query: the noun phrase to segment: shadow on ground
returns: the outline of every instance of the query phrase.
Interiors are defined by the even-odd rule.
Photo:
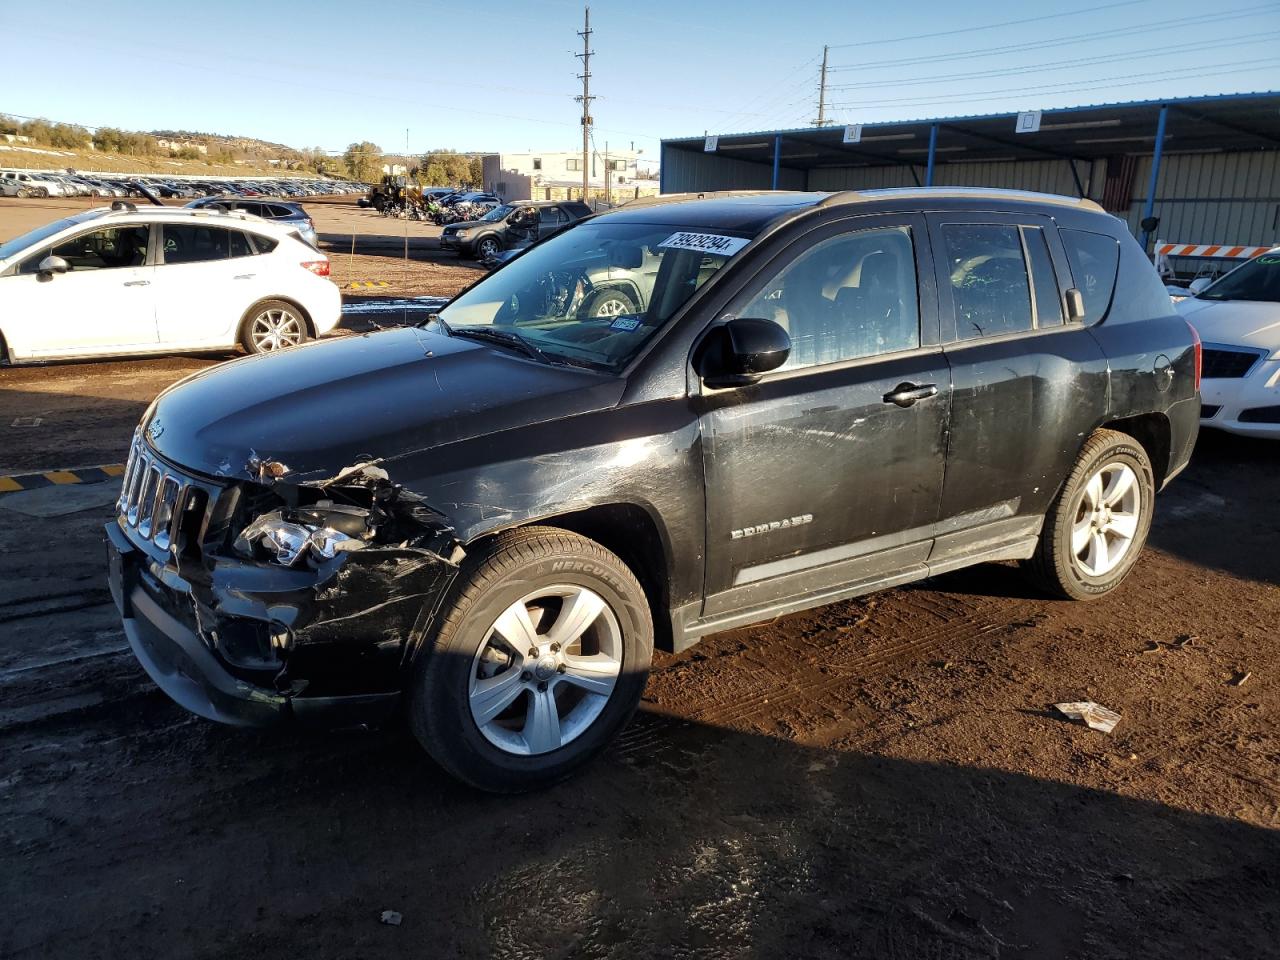
[[[884,958],[1276,956],[1280,919],[1280,832],[1004,771],[914,762],[820,749],[642,714],[602,760],[572,781],[535,795],[493,798],[457,785],[426,760],[408,735],[246,733],[185,719],[156,693],[104,714],[94,736],[118,761],[90,776],[79,773],[73,756],[42,756],[39,743],[26,743],[5,765],[3,897],[7,907],[0,952],[9,957],[163,956],[168,957],[778,957]],[[387,908],[403,914],[401,927],[378,923]]]

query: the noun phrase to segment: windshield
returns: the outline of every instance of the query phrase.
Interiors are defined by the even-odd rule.
[[[439,315],[457,335],[467,336],[469,330],[517,335],[548,359],[617,371],[627,363],[661,327],[750,240],[736,235],[692,232],[662,224],[611,223],[605,219],[585,222],[533,248],[450,303]]]
[[[1197,295],[1197,299],[1208,300],[1233,300],[1267,302],[1280,302],[1280,252],[1272,252],[1258,257],[1240,266],[1206,288]]]
[[[507,205],[502,205],[492,209],[479,219],[482,221],[487,221],[491,222],[504,220],[515,208]]]
[[[0,260],[7,259],[38,243],[60,231],[97,216],[97,213],[90,212],[52,222],[6,242],[0,244]]]

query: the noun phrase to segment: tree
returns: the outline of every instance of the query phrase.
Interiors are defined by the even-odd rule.
[[[366,182],[376,181],[380,177],[383,152],[379,146],[371,142],[365,141],[358,143],[351,143],[343,155],[343,161],[348,173],[353,179]]]
[[[481,158],[477,156],[471,157],[452,150],[439,150],[426,153],[422,158],[420,166],[420,179],[425,185],[440,186],[459,186],[467,188],[478,188],[481,183]]]

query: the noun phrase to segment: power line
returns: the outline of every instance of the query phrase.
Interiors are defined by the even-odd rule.
[[[917,105],[948,102],[978,102],[1005,98],[1010,95],[1054,90],[1058,92],[1077,92],[1108,88],[1112,86],[1131,86],[1149,82],[1154,79],[1197,79],[1234,73],[1256,66],[1280,63],[1280,56],[1239,62],[1233,65],[1221,64],[1200,73],[1190,73],[1186,71],[1205,70],[1202,66],[1160,72],[1124,75],[1082,82],[1042,85],[1020,88],[933,97],[904,98],[872,101],[847,102],[835,105],[842,109],[859,108],[871,108],[895,105]]]
[[[1079,40],[1093,41],[1142,33],[1155,33],[1199,23],[1217,23],[1240,19],[1262,10],[1275,10],[1275,3],[1265,3],[1232,11],[1183,17],[1154,24],[1145,24],[1086,33],[1038,41],[1030,41],[970,50],[961,53],[921,56],[871,61],[855,64],[831,66],[830,72],[861,70],[871,67],[912,66],[923,64],[933,64],[986,57],[993,54],[1039,50],[1070,45]]]
[[[812,56],[778,82],[781,86],[775,85],[771,90],[759,94],[747,102],[740,110],[730,113],[724,124],[724,129],[728,129],[740,117],[750,117],[765,116],[768,112],[749,112],[749,108],[760,104],[768,109],[773,109],[771,105],[782,100],[801,87],[805,88],[807,97],[811,79],[808,75],[795,79],[802,73],[807,73],[808,69],[818,63],[818,57]]]
[[[1040,63],[1033,67],[1016,67],[967,73],[943,74],[913,80],[878,80],[828,86],[827,90],[842,90],[929,85],[937,82],[976,79],[1004,76],[1017,76],[1037,73],[1063,66],[1077,66],[1098,65],[1177,53],[1187,51],[1197,51],[1249,45],[1268,41],[1280,35],[1280,31],[1259,34],[1243,39],[1228,39],[1206,42],[1196,41],[1081,59],[1075,58]]]
[[[1105,4],[1088,8],[1079,8],[1064,12],[1033,17],[954,29],[950,30],[888,38],[831,45],[832,49],[839,49],[936,38],[989,30],[1009,26],[1021,25],[1068,17],[1075,17],[1093,12],[1148,3],[1152,0],[1121,0],[1120,2]]]

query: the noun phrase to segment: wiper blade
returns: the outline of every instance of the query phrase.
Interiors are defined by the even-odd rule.
[[[462,327],[450,328],[451,335],[482,340],[516,348],[531,358],[548,363],[557,362],[528,339],[515,331],[478,326],[466,326]]]

